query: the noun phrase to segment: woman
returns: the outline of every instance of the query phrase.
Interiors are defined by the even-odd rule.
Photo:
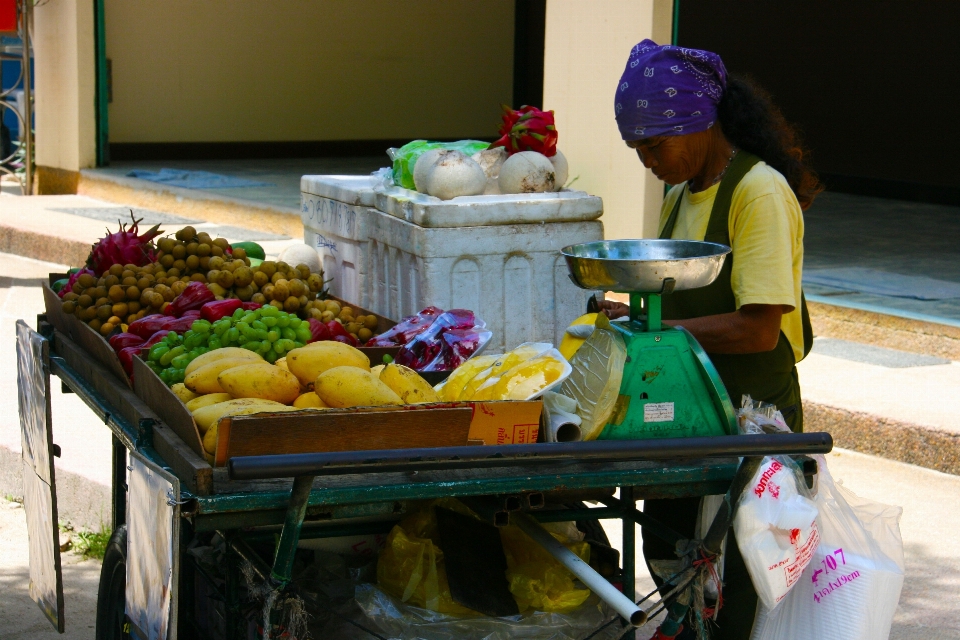
[[[712,359],[735,406],[744,394],[777,406],[793,431],[802,431],[802,411],[796,364],[812,347],[812,334],[801,289],[803,213],[823,187],[806,164],[796,133],[771,102],[768,95],[746,79],[729,78],[717,54],[644,41],[633,48],[616,92],[615,109],[617,124],[627,145],[635,150],[644,166],[670,186],[661,210],[659,238],[715,241],[732,247],[719,278],[709,287],[674,293],[663,298],[663,319],[690,330]],[[731,532],[726,551],[723,600],[713,638],[749,638],[757,599]],[[700,499],[646,500],[644,511],[693,539]],[[644,535],[644,556],[648,559],[676,559],[671,546],[650,535]],[[600,306],[611,318],[628,314],[627,306],[609,300]]]

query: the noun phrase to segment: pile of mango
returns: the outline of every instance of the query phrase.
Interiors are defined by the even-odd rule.
[[[225,417],[267,412],[271,413],[303,410],[428,403],[441,401],[434,389],[412,369],[392,363],[371,368],[369,358],[361,351],[347,344],[322,340],[288,352],[286,356],[271,364],[256,353],[242,348],[226,347],[207,352],[191,361],[185,370],[184,382],[173,385],[172,390],[192,414],[203,439],[203,447],[211,464],[216,445],[218,422]]]

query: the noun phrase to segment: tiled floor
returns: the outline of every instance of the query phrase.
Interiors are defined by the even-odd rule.
[[[908,276],[920,276],[960,283],[960,207],[911,202],[837,193],[822,193],[805,216],[805,269],[816,269],[857,266]],[[151,169],[170,168],[206,171],[271,183],[269,187],[218,189],[211,192],[256,202],[295,209],[299,208],[299,179],[304,174],[366,174],[389,164],[386,154],[377,157],[253,160],[116,162],[109,167],[96,170],[105,174],[123,176],[132,169]],[[810,299],[842,306],[849,306],[909,317],[960,324],[960,299],[926,300],[878,295],[808,284],[804,287]]]

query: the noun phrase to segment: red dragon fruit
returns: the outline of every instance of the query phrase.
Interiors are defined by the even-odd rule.
[[[536,151],[548,157],[556,154],[558,134],[556,129],[553,111],[543,111],[535,107],[525,105],[518,110],[514,110],[506,105],[502,105],[504,112],[501,125],[498,132],[501,136],[498,140],[491,144],[489,148],[504,147],[510,155],[522,151]]]
[[[138,235],[138,225],[140,220],[134,218],[131,210],[131,217],[133,223],[129,229],[122,223],[118,232],[108,234],[93,246],[86,266],[94,271],[97,276],[102,276],[114,264],[143,266],[154,261],[155,257],[152,240],[162,233],[159,229],[159,224],[153,227],[142,235]]]

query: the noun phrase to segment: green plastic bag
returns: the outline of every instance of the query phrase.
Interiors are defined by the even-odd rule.
[[[488,148],[491,143],[474,140],[465,140],[447,143],[441,142],[432,142],[424,140],[414,140],[398,148],[391,148],[386,151],[393,162],[392,170],[394,183],[398,186],[415,191],[415,185],[413,177],[414,167],[417,160],[423,153],[435,149],[449,149],[458,150],[469,156]]]

